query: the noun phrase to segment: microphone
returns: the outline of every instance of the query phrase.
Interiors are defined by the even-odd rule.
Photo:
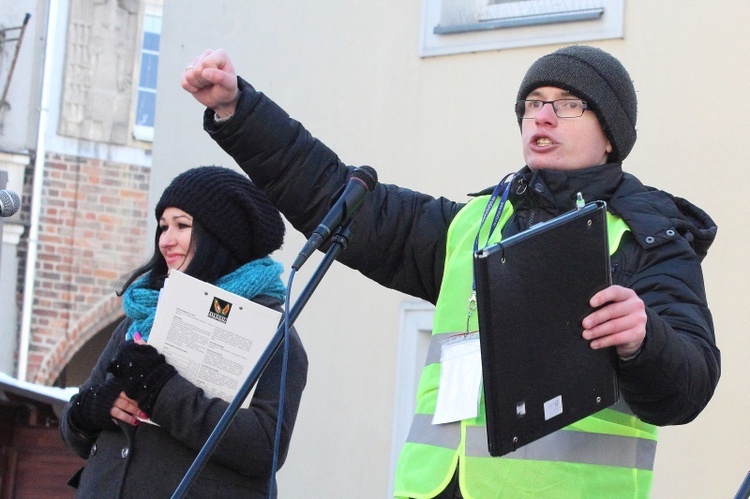
[[[8,190],[0,190],[0,217],[9,217],[13,215],[20,209],[21,203],[19,196],[15,192]]]
[[[313,252],[327,240],[333,230],[345,224],[351,220],[368,193],[377,185],[377,173],[372,167],[362,166],[354,170],[341,194],[336,202],[308,240],[292,266],[295,271],[299,269]]]

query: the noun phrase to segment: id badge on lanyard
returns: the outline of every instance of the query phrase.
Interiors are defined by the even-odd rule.
[[[469,332],[469,322],[476,309],[476,300],[475,287],[473,282],[471,296],[468,303],[467,324],[466,332],[449,336],[441,345],[441,370],[436,407],[432,423],[437,424],[449,423],[478,417],[481,394],[482,372],[479,332]],[[489,238],[497,225],[505,204],[514,175],[510,174],[498,184],[489,200],[479,227],[481,229],[498,197],[502,197],[490,229]],[[479,239],[479,231],[474,244],[476,252]]]
[[[482,372],[479,337],[477,332],[472,333],[460,334],[449,337],[441,346],[441,367],[439,388],[433,424],[448,423],[477,417],[481,392]]]

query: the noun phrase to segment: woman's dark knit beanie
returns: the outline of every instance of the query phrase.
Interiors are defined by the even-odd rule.
[[[155,208],[157,223],[167,207],[179,208],[189,214],[208,232],[221,242],[239,262],[245,263],[268,255],[282,246],[285,230],[285,226],[279,211],[267,198],[263,192],[244,175],[228,168],[217,166],[201,166],[186,171],[175,177],[163,193]]]
[[[561,88],[586,101],[590,109],[595,112],[613,149],[608,158],[608,162],[622,162],[634,147],[636,137],[637,99],[633,83],[628,73],[620,61],[610,54],[600,49],[588,46],[570,46],[558,50],[540,58],[529,68],[519,88],[517,100],[524,100],[535,89],[546,86],[551,86]]]

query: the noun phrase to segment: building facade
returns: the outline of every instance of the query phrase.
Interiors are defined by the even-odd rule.
[[[688,199],[710,213],[719,226],[717,239],[702,266],[722,359],[722,375],[716,394],[705,411],[691,424],[660,429],[652,498],[734,496],[750,465],[746,356],[750,347],[747,272],[743,260],[750,237],[742,226],[747,209],[744,190],[750,177],[750,153],[736,142],[748,132],[743,96],[750,83],[750,66],[745,65],[750,4],[737,0],[721,3],[612,1],[608,0],[526,1],[469,0],[272,2],[165,0],[156,137],[151,192],[158,193],[175,173],[194,163],[232,163],[202,129],[202,107],[179,87],[180,74],[195,56],[207,49],[225,48],[239,74],[301,122],[347,164],[374,166],[381,181],[460,201],[523,166],[518,124],[512,108],[520,81],[532,61],[566,44],[587,43],[606,50],[621,59],[633,79],[639,100],[637,142],[623,167],[647,183]],[[280,496],[389,498],[393,464],[408,430],[418,376],[424,361],[424,336],[429,337],[430,307],[371,283],[356,272],[334,265],[295,324],[310,356],[310,373],[288,458],[279,476]],[[292,229],[278,257],[289,266],[304,243]],[[295,289],[303,284],[300,272]]]
[[[178,85],[183,68],[206,48],[226,48],[240,74],[280,104],[351,165],[374,165],[381,180],[461,201],[521,166],[518,127],[511,105],[524,72],[536,58],[568,43],[589,43],[614,53],[631,72],[639,96],[638,141],[624,167],[646,182],[689,199],[710,213],[720,228],[703,268],[722,358],[722,377],[714,399],[694,423],[661,429],[652,497],[732,497],[750,465],[746,352],[750,350],[747,267],[742,260],[750,238],[744,227],[745,187],[750,181],[750,154],[738,144],[748,130],[743,95],[750,82],[750,66],[745,65],[750,3],[734,0],[717,5],[706,2],[625,2],[621,0],[529,1],[459,0],[282,2],[167,0],[163,4],[142,0],[17,0],[0,6],[0,84],[4,84],[15,60],[6,101],[0,110],[0,169],[8,172],[8,188],[23,195],[20,213],[4,220],[0,273],[0,360],[0,371],[45,385],[74,385],[84,378],[122,312],[115,291],[122,275],[142,263],[152,248],[154,199],[177,173],[201,164],[234,165],[201,129],[201,107]],[[389,498],[395,460],[406,434],[431,325],[432,307],[378,286],[335,264],[296,323],[310,359],[310,372],[287,462],[279,473],[280,496]],[[277,258],[288,267],[305,241],[291,229]],[[17,59],[11,28],[21,25],[27,12],[31,15]],[[314,257],[296,277],[298,290],[315,267]]]
[[[0,371],[38,384],[63,386],[80,383],[96,358],[101,340],[93,341],[99,333],[105,334],[123,316],[115,287],[126,273],[142,263],[151,240],[147,233],[156,68],[161,7],[160,2],[104,0],[22,1],[0,7],[0,58],[6,98],[0,110],[0,170],[8,171],[8,188],[22,197],[21,211],[4,221],[2,263],[0,274],[4,317],[15,318],[0,325]],[[68,366],[76,354],[78,361]]]

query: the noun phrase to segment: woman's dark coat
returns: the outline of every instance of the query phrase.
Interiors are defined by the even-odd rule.
[[[170,498],[229,404],[222,400],[204,396],[203,391],[179,375],[174,375],[159,394],[150,418],[160,426],[141,423],[137,427],[120,423],[120,429],[87,436],[70,423],[69,412],[75,401],[75,396],[62,412],[60,429],[63,440],[80,456],[88,460],[83,471],[72,484],[78,486],[77,496],[87,498]],[[282,356],[279,350],[259,379],[249,409],[240,409],[208,461],[190,488],[188,497],[205,498],[267,498],[277,417]],[[292,328],[289,344],[289,358],[281,439],[278,451],[279,468],[285,460],[307,374],[307,357],[297,333]],[[118,325],[87,381],[80,388],[80,392],[112,375],[105,370],[125,337],[130,321],[126,320]],[[252,300],[279,311],[277,301],[260,295]]]

